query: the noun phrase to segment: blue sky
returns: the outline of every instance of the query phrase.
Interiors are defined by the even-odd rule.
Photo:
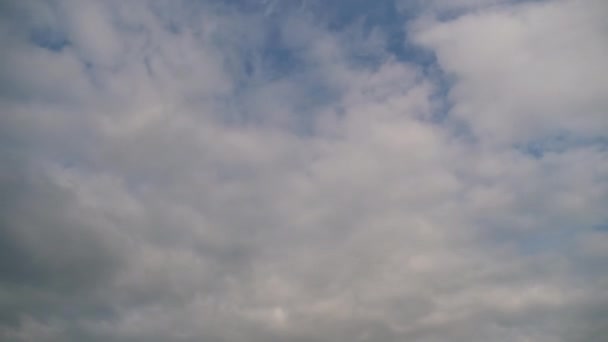
[[[608,135],[608,90],[606,6],[602,0],[556,0],[534,1],[472,0],[288,1],[284,0],[98,1],[56,0],[44,2],[14,0],[0,4],[0,230],[0,341],[258,341],[573,342],[599,341],[607,334],[608,242]]]

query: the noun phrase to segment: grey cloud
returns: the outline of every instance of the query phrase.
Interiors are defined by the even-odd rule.
[[[606,321],[606,231],[596,228],[608,222],[604,208],[608,202],[608,157],[602,144],[579,142],[535,155],[521,145],[563,128],[584,139],[601,137],[601,103],[592,93],[604,87],[600,77],[555,101],[541,95],[553,92],[555,84],[536,83],[529,93],[505,92],[492,86],[499,68],[493,63],[482,63],[492,47],[476,44],[497,32],[496,21],[517,29],[517,39],[505,41],[514,51],[536,56],[518,70],[515,57],[504,56],[505,64],[517,71],[504,77],[514,85],[527,84],[527,70],[561,50],[562,36],[551,46],[528,44],[532,38],[563,29],[557,14],[568,12],[573,5],[566,2],[501,6],[443,21],[423,19],[407,27],[420,43],[437,55],[437,68],[456,76],[448,98],[454,105],[442,121],[434,118],[438,85],[425,66],[402,62],[386,50],[383,33],[368,34],[355,23],[341,31],[328,29],[315,12],[276,5],[273,12],[212,2],[148,3],[95,2],[79,4],[60,1],[48,8],[26,3],[14,11],[30,11],[30,21],[17,22],[3,15],[2,28],[13,32],[29,30],[38,23],[62,29],[73,45],[54,50],[28,41],[25,34],[9,36],[11,58],[3,59],[0,128],[0,338],[9,341],[446,341],[600,341]],[[592,12],[600,2],[580,1],[572,19],[581,24],[574,35],[596,41],[602,31]],[[268,33],[275,29],[299,64],[288,71],[268,64]],[[572,63],[583,57],[574,52],[546,66],[581,76],[592,66]],[[354,52],[374,56],[373,63],[360,63]],[[598,59],[602,48],[586,50],[591,61]],[[543,23],[526,23],[527,18],[547,18]],[[458,124],[471,127],[470,135],[460,132]],[[495,103],[496,111],[483,111],[487,103]],[[102,6],[85,12],[77,6]],[[328,89],[321,97],[310,89]],[[73,18],[57,24],[54,18]]]

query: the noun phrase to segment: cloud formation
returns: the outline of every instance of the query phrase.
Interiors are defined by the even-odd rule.
[[[2,341],[457,341],[600,341],[607,335],[608,187],[608,73],[603,64],[608,51],[607,7],[602,0],[504,1],[333,1],[149,1],[143,2],[57,0],[48,2],[10,1],[0,4],[0,41],[4,47],[0,63],[0,335]]]

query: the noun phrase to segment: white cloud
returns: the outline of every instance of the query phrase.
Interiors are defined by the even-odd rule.
[[[606,110],[608,106],[604,93],[608,86],[608,73],[603,66],[608,47],[604,38],[608,30],[604,18],[606,8],[603,1],[555,1],[536,4],[500,7],[489,11],[465,15],[454,20],[442,23],[420,23],[417,41],[436,51],[439,64],[456,82],[450,93],[450,99],[454,106],[450,114],[465,121],[481,139],[504,143],[526,142],[563,135],[573,135],[578,138],[587,139],[605,135],[607,129]]]
[[[76,18],[64,26],[73,45],[56,51],[28,42],[25,34],[12,37],[10,57],[2,60],[2,89],[18,83],[20,92],[3,92],[0,102],[0,187],[0,254],[0,337],[10,341],[169,341],[344,341],[583,341],[602,336],[607,299],[600,294],[608,278],[603,270],[606,256],[604,223],[608,221],[608,154],[595,140],[604,136],[604,75],[597,69],[605,48],[599,1],[557,2],[516,5],[505,4],[443,21],[420,19],[407,32],[437,56],[437,67],[454,80],[447,96],[452,108],[441,121],[434,114],[441,86],[422,64],[406,63],[386,51],[381,32],[370,34],[356,24],[345,31],[332,31],[303,8],[244,13],[236,6],[203,3],[191,5],[95,2],[91,13],[66,5],[33,14],[25,24],[2,16],[2,28],[28,31],[37,21],[59,26],[47,17]],[[541,146],[543,156],[534,156],[521,146],[559,134],[573,135],[572,140]],[[269,63],[267,53],[281,55],[281,47],[296,55],[288,71]],[[471,137],[460,130],[462,123],[471,128]],[[360,55],[373,56],[373,62],[358,61]],[[25,65],[29,59],[46,62]]]

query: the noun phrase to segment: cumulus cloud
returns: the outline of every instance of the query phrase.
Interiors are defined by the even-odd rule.
[[[606,130],[605,109],[608,105],[603,94],[608,85],[608,73],[603,66],[603,56],[608,55],[608,46],[604,38],[608,29],[603,18],[606,8],[602,1],[567,1],[502,7],[485,12],[461,17],[444,23],[430,22],[421,23],[421,30],[417,38],[423,44],[434,50],[443,69],[456,80],[456,86],[450,92],[450,100],[455,104],[452,112],[455,117],[464,119],[472,126],[476,134],[502,142],[512,143],[549,139],[557,136],[575,139],[589,139],[600,138]]]
[[[608,156],[606,148],[608,75],[602,65],[608,53],[606,7],[600,0],[521,2],[491,1],[427,2],[409,1],[350,2],[214,1],[56,1],[46,2],[10,1],[3,4],[0,19],[4,52],[0,64],[0,339],[8,341],[486,341],[601,341],[606,332],[608,274],[604,270],[608,255]]]

